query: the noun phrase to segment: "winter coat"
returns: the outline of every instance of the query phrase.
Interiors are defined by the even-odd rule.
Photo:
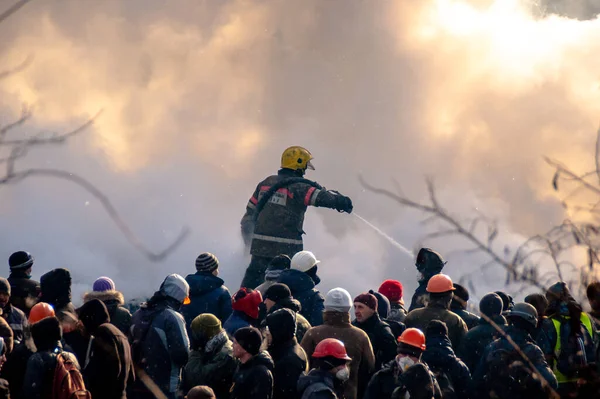
[[[270,310],[269,315],[277,310],[285,308],[294,311],[296,314],[296,337],[299,343],[301,342],[306,332],[312,327],[308,321],[304,317],[300,312],[301,307],[300,303],[296,300],[291,298],[287,298],[277,302]]]
[[[181,391],[186,394],[193,386],[202,385],[206,385],[211,387],[214,391],[217,399],[228,399],[233,382],[233,376],[236,370],[238,364],[237,360],[233,357],[233,348],[232,343],[223,329],[222,331],[209,340],[206,345],[202,350],[195,350],[191,352],[189,360],[183,372]]]
[[[234,310],[229,317],[223,325],[223,327],[227,333],[230,339],[233,339],[233,336],[238,329],[251,326],[256,326],[257,320],[253,319],[241,311]]]
[[[191,301],[189,305],[183,306],[182,313],[185,319],[188,330],[194,318],[203,313],[209,313],[214,315],[223,323],[228,319],[232,312],[232,304],[231,295],[228,289],[224,285],[224,281],[220,278],[215,276],[211,273],[205,272],[197,272],[187,276],[186,279],[190,287],[190,292],[189,296]]]
[[[56,353],[52,352],[44,351],[33,354],[29,359],[27,363],[27,367],[24,378],[23,389],[23,393],[27,399],[52,399],[52,389],[57,360],[57,353],[61,353],[70,358],[79,370],[80,366],[76,358],[73,354],[63,351],[59,341],[56,344]]]
[[[131,355],[130,346],[126,336],[115,326],[109,323],[101,324],[94,332],[88,363],[83,371],[86,387],[95,398],[114,399],[126,399],[126,389],[129,381],[135,381],[134,367]]]
[[[70,272],[66,269],[61,268],[54,269],[42,275],[40,280],[41,290],[40,302],[44,302],[53,306],[56,316],[62,323],[66,321],[72,322],[77,320],[75,308],[71,302],[71,277]]]
[[[469,369],[461,359],[457,358],[452,348],[450,341],[446,336],[436,335],[432,336],[428,336],[426,342],[426,349],[422,355],[421,360],[426,363],[435,376],[439,373],[445,373],[453,388],[456,399],[467,399],[471,397],[471,375]],[[437,381],[443,391],[446,387],[442,386],[442,380]],[[445,397],[443,399],[452,399]]]
[[[470,330],[475,327],[479,324],[480,317],[468,311],[457,306],[451,305],[450,310],[456,314],[464,321],[467,326],[468,330]],[[454,302],[451,303],[454,304]]]
[[[117,327],[123,334],[128,335],[131,324],[132,316],[128,309],[124,307],[124,298],[122,293],[118,291],[114,291],[97,292],[93,291],[85,294],[83,298],[84,303],[91,301],[89,300],[97,299],[101,301],[105,304],[110,316],[110,323]]]
[[[426,364],[418,363],[412,366],[403,372],[399,368],[396,360],[394,359],[372,377],[365,392],[364,399],[391,399],[394,395],[394,391],[405,391],[410,386],[411,390],[410,399],[418,398],[429,399],[433,398],[438,399],[442,398],[440,389],[434,376],[428,368]],[[420,373],[408,372],[419,370],[425,373]],[[413,393],[417,394],[423,396],[414,396]],[[417,364],[419,366],[411,371]],[[396,396],[400,398],[404,396]]]
[[[459,316],[445,308],[442,304],[430,302],[427,307],[410,311],[405,320],[405,324],[407,328],[417,328],[424,331],[431,320],[439,320],[444,322],[448,329],[448,334],[453,348],[459,348],[462,339],[468,331],[466,324]]]
[[[418,286],[413,295],[409,309],[409,313],[416,309],[425,308],[429,295],[426,289],[427,284],[429,280],[426,281],[420,281]]]
[[[231,392],[231,399],[271,399],[273,396],[273,374],[274,365],[272,360],[268,353],[263,351],[243,364],[239,364],[238,368],[233,378],[234,383]]]
[[[533,340],[527,332],[512,326],[507,326],[506,332],[529,359],[539,373],[548,383],[555,390],[558,386],[556,378],[547,362],[541,349],[535,344]],[[490,395],[487,391],[485,378],[488,371],[489,364],[492,360],[494,352],[500,350],[504,350],[510,352],[517,352],[505,337],[501,337],[487,346],[473,375],[474,397],[479,398],[486,398]]]
[[[2,311],[2,316],[6,321],[9,325],[13,332],[13,338],[15,346],[22,342],[24,338],[24,330],[28,327],[28,322],[24,312],[12,305],[13,304],[8,303],[6,307]]]
[[[140,359],[144,362],[135,365],[141,367],[166,395],[173,397],[179,388],[181,370],[188,363],[189,349],[189,341],[183,317],[177,310],[181,306],[176,300],[167,297],[155,302],[145,304],[133,315],[132,322],[131,335],[133,343],[132,352],[140,354]],[[144,334],[143,328],[145,320],[151,320],[149,327]],[[138,348],[135,347],[136,337],[143,337]],[[136,389],[146,392],[140,383],[136,383]]]
[[[7,357],[6,362],[2,368],[0,376],[4,379],[10,381],[9,390],[10,388],[10,394],[12,399],[26,399],[23,392],[24,377],[27,369],[27,365],[29,358],[35,353],[27,346],[26,341],[22,341]],[[33,341],[29,344],[33,347]]]
[[[272,186],[290,178],[299,178],[298,172],[288,169],[280,169],[277,175],[270,176],[258,184],[246,207],[246,212],[241,222],[242,234],[245,240],[252,240],[250,253],[253,255],[272,258],[280,254],[285,254],[291,257],[298,252],[303,250],[303,240],[302,242],[304,216],[308,206],[335,208],[338,196],[334,193],[313,186],[307,182],[294,183],[281,188],[275,192],[262,209],[256,220],[254,215],[258,202],[262,197]]]
[[[401,322],[403,323],[407,314],[407,312],[403,305],[401,303],[393,302],[394,303],[390,303],[390,311],[388,315],[387,319],[393,321]]]
[[[456,352],[472,373],[474,372],[487,346],[500,336],[500,332],[487,321],[483,318],[481,318],[478,326],[468,331],[464,338],[462,339],[460,347]],[[503,329],[506,329],[507,321],[502,315],[496,315],[491,320]]]
[[[293,269],[289,269],[282,272],[278,282],[288,286],[292,294],[293,298],[299,301],[301,306],[300,314],[302,314],[313,327],[321,325],[323,322],[324,298],[319,291],[315,289],[315,284],[312,278],[306,273]]]
[[[274,364],[273,376],[274,380],[273,399],[293,399],[298,398],[297,386],[298,378],[304,373],[308,372],[308,362],[306,354],[295,338],[283,343],[273,343],[268,349]]]
[[[11,288],[11,294],[10,301],[14,306],[22,311],[28,316],[31,307],[37,303],[40,290],[40,283],[31,279],[23,270],[13,270],[7,280],[9,281]]]
[[[330,372],[324,371],[317,369],[313,369],[307,374],[299,377],[297,387],[300,399],[337,399],[338,397],[335,392],[334,377]]]
[[[349,313],[344,312],[324,311],[324,325],[313,327],[304,335],[301,345],[310,359],[318,343],[327,338],[333,338],[341,340],[345,345],[348,356],[352,359],[350,366],[350,378],[346,383],[344,390],[344,395],[346,399],[355,399],[362,396],[362,390],[366,386],[375,366],[375,358],[371,344],[368,335],[360,329],[351,325]]]
[[[396,339],[388,323],[383,322],[377,313],[376,313],[368,319],[363,322],[353,321],[352,324],[367,333],[372,346],[376,361],[375,366],[375,370],[379,370],[396,356],[397,346]]]

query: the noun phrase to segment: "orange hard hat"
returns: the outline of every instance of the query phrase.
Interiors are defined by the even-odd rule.
[[[442,293],[455,290],[453,283],[450,277],[444,274],[437,274],[430,278],[426,288],[426,291],[430,293]]]
[[[28,320],[29,323],[32,324],[36,323],[46,318],[56,316],[53,308],[49,303],[40,302],[35,305],[31,308]]]
[[[424,351],[426,348],[425,341],[425,337],[424,333],[420,330],[416,328],[407,328],[401,335],[398,339],[398,342],[418,348]]]
[[[320,342],[316,347],[312,357],[316,358],[331,357],[343,360],[351,360],[351,358],[347,355],[344,343],[342,341],[332,338],[327,338]]]

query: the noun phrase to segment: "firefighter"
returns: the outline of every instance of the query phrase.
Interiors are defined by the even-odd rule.
[[[353,207],[351,199],[334,191],[329,191],[312,181],[303,178],[307,169],[314,170],[311,153],[303,147],[295,146],[288,148],[282,153],[281,168],[276,175],[270,176],[258,184],[246,207],[246,212],[241,221],[241,230],[245,243],[250,246],[251,262],[247,269],[241,287],[254,288],[264,282],[265,271],[270,261],[276,256],[284,254],[290,257],[304,249],[302,240],[304,215],[308,206],[324,207],[351,214]]]

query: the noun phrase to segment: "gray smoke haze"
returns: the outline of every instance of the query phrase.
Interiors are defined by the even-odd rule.
[[[600,20],[581,21],[551,15],[540,20],[526,1],[464,1],[434,0],[385,2],[347,1],[177,1],[80,2],[67,0],[32,2],[0,26],[4,40],[0,44],[2,65],[13,66],[32,54],[32,66],[0,82],[0,117],[4,123],[16,118],[23,102],[35,106],[35,120],[17,133],[71,129],[102,108],[106,110],[92,129],[60,148],[36,149],[19,166],[50,166],[76,172],[104,190],[139,237],[151,247],[162,248],[187,224],[193,235],[165,263],[151,263],[129,246],[95,199],[70,183],[36,178],[0,189],[0,224],[4,233],[0,246],[0,258],[5,259],[15,250],[25,249],[37,256],[34,277],[54,267],[68,267],[74,274],[76,297],[101,275],[111,276],[128,297],[151,294],[167,273],[193,273],[195,256],[204,251],[214,252],[221,260],[221,274],[232,291],[238,286],[247,262],[239,232],[239,221],[256,183],[277,170],[281,151],[289,145],[304,145],[314,154],[317,170],[306,176],[352,197],[356,211],[411,249],[426,231],[420,224],[421,215],[362,189],[357,178],[359,173],[374,185],[392,186],[393,177],[413,199],[426,199],[424,175],[435,176],[441,201],[458,216],[471,216],[475,207],[500,221],[502,226],[499,245],[517,246],[527,235],[547,230],[566,216],[550,185],[553,171],[543,163],[542,155],[554,156],[581,171],[591,168],[599,104]],[[307,213],[305,247],[321,258],[322,291],[341,285],[354,294],[376,287],[387,277],[402,280],[409,298],[416,284],[414,262],[354,218],[326,210],[312,209]],[[486,257],[467,257],[452,250],[466,248],[460,239],[430,243],[443,254],[449,253],[448,273],[457,280],[464,274],[475,273],[478,295],[500,287],[502,269],[478,270]]]

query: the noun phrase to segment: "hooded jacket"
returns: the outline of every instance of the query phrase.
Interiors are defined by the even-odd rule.
[[[367,333],[372,346],[376,361],[375,366],[375,370],[379,370],[396,356],[397,345],[395,337],[388,323],[382,321],[380,318],[378,313],[374,313],[373,315],[363,322],[353,321],[352,324]]]
[[[403,372],[399,368],[396,360],[394,359],[372,377],[365,393],[364,399],[380,399],[403,398],[406,392],[410,393],[410,398],[425,399],[442,399],[441,391],[434,376],[425,363],[417,363]]]
[[[480,318],[479,325],[468,331],[462,341],[460,346],[457,351],[456,351],[461,359],[467,366],[471,372],[474,372],[487,346],[501,336],[501,335],[496,328],[483,318]],[[492,321],[504,330],[506,329],[507,323],[506,319],[501,315],[492,316]]]
[[[209,313],[214,315],[223,323],[228,319],[232,312],[232,304],[231,295],[228,289],[224,285],[224,281],[220,278],[208,272],[198,272],[187,276],[186,279],[190,287],[190,296],[191,304],[183,306],[182,313],[185,319],[188,328],[195,317],[204,313]]]
[[[238,368],[233,378],[234,383],[231,392],[231,399],[271,399],[273,396],[273,373],[274,366],[273,361],[267,352],[262,351],[244,364],[239,364]]]
[[[189,360],[183,372],[181,391],[186,393],[195,386],[204,385],[211,387],[214,391],[217,399],[228,399],[233,382],[233,376],[237,368],[238,362],[233,356],[233,346],[225,331],[220,332],[209,340],[203,348],[191,352]]]
[[[324,311],[324,325],[313,327],[304,335],[301,345],[308,357],[311,358],[318,343],[327,338],[335,338],[344,342],[348,356],[352,359],[350,366],[350,378],[346,383],[344,387],[344,395],[346,399],[355,399],[362,396],[362,391],[366,386],[375,366],[375,358],[369,337],[365,332],[350,323],[350,315],[346,312]]]
[[[471,388],[471,375],[466,365],[455,355],[450,342],[447,336],[439,335],[428,335],[426,342],[426,349],[422,355],[422,361],[427,364],[431,371],[436,375],[439,373],[445,373],[452,385],[454,390],[454,398],[461,399],[467,399],[471,397],[470,386]],[[452,399],[445,396],[444,399]],[[440,386],[441,390],[446,387]],[[442,382],[438,381],[439,385]]]
[[[24,332],[28,325],[27,317],[26,317],[24,312],[14,306],[9,302],[6,307],[2,310],[2,316],[6,321],[12,330],[13,332],[13,338],[15,346],[19,344],[23,341],[24,337]]]
[[[292,269],[288,269],[283,271],[280,276],[278,282],[288,286],[294,298],[300,302],[301,308],[300,312],[313,327],[321,325],[323,323],[324,297],[315,287],[315,283],[311,277],[307,273]]]
[[[22,270],[12,270],[7,280],[9,281],[11,288],[11,296],[10,300],[13,305],[28,315],[31,307],[37,303],[40,290],[40,283],[34,280]]]
[[[288,309],[296,313],[296,337],[298,342],[301,342],[306,332],[312,327],[306,318],[300,313],[301,307],[300,303],[296,299],[290,298],[286,298],[279,301],[270,309],[269,314],[270,314],[280,309]]]
[[[447,326],[451,343],[453,348],[459,348],[462,339],[468,331],[467,327],[463,320],[440,303],[430,302],[427,307],[413,310],[407,316],[405,320],[405,324],[407,328],[417,328],[424,331],[431,320],[439,320],[444,322]]]
[[[254,328],[257,324],[257,320],[252,318],[245,313],[238,310],[234,310],[230,316],[223,325],[223,327],[227,333],[230,339],[233,339],[233,336],[237,330],[245,327],[254,326]]]
[[[181,306],[180,302],[172,298],[156,293],[148,303],[142,304],[141,308],[133,315],[131,333],[133,343],[132,350],[134,354],[139,353],[139,360],[134,357],[134,362],[142,360],[137,366],[142,368],[167,396],[173,396],[179,388],[181,370],[188,363],[189,349],[189,341],[183,317],[178,311]],[[136,389],[146,393],[146,389],[141,384],[136,382]]]
[[[297,387],[300,399],[337,399],[333,375],[329,372],[317,369],[313,369],[307,374],[299,377]]]
[[[124,298],[122,293],[114,290],[99,292],[94,291],[86,293],[83,298],[84,303],[88,302],[94,299],[98,299],[104,303],[109,313],[110,319],[110,323],[116,326],[123,334],[128,335],[131,324],[132,316],[128,309],[124,307]]]
[[[41,293],[40,302],[46,302],[53,306],[57,318],[62,322],[68,319],[73,319],[73,316],[76,315],[75,309],[71,301],[71,276],[69,270],[62,268],[58,268],[50,271],[43,275],[42,276],[40,281],[41,285]]]

